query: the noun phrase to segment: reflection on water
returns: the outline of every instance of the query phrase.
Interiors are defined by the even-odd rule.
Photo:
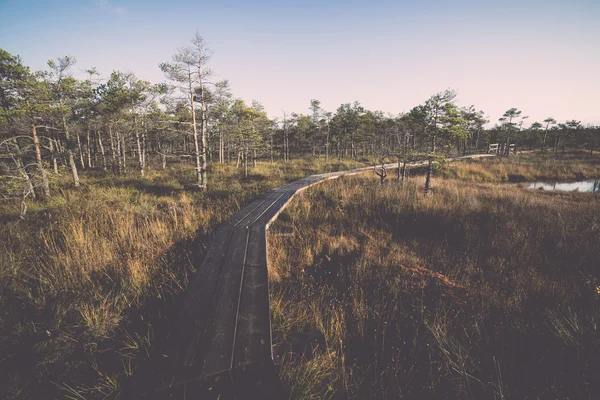
[[[596,180],[588,180],[590,181],[585,181],[565,183],[564,182],[560,183],[559,182],[555,183],[536,182],[528,184],[527,188],[530,189],[556,190],[563,191],[574,191],[596,193],[600,193],[600,181]]]

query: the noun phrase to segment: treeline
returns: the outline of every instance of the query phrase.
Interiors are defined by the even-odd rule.
[[[487,151],[489,142],[510,144],[559,153],[568,147],[585,148],[592,152],[600,145],[600,127],[584,127],[575,120],[558,123],[552,118],[524,127],[525,116],[513,107],[490,130],[483,127],[489,122],[484,112],[473,107],[460,107],[455,104],[456,93],[451,90],[442,91],[406,113],[393,115],[367,110],[357,102],[340,105],[334,113],[324,110],[318,100],[311,100],[307,114],[285,113],[281,119],[269,119],[261,104],[255,101],[250,105],[234,97],[226,80],[211,82],[210,53],[202,37],[196,34],[189,47],[180,49],[170,61],[159,65],[169,83],[154,84],[139,79],[132,73],[114,72],[106,79],[100,79],[96,68],[87,69],[87,79],[80,80],[71,76],[76,62],[71,55],[48,61],[48,70],[32,72],[18,57],[0,49],[0,193],[3,197],[24,199],[50,195],[49,175],[69,171],[74,186],[79,187],[79,170],[97,169],[116,174],[136,172],[143,176],[148,167],[165,169],[169,159],[190,160],[195,166],[198,188],[206,190],[208,163],[237,163],[247,177],[248,170],[258,159],[288,161],[295,157],[320,157],[326,160],[347,158],[358,159],[382,159],[405,162],[417,157],[433,159],[438,155]]]

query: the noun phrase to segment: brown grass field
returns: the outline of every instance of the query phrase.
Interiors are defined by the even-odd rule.
[[[376,177],[369,174],[322,183],[298,195],[273,226],[269,237],[270,284],[274,347],[279,372],[293,399],[351,398],[462,399],[600,399],[600,197],[596,194],[533,191],[502,182],[544,179],[572,180],[600,176],[600,160],[579,154],[558,160],[531,155],[512,158],[453,163],[437,171],[432,195],[422,196],[423,177],[415,176],[403,185],[393,179],[380,186]]]
[[[188,278],[200,264],[214,229],[251,200],[269,189],[314,173],[355,168],[365,164],[350,161],[325,164],[322,160],[296,160],[289,164],[264,162],[252,169],[248,179],[244,179],[241,170],[231,165],[212,165],[208,192],[202,193],[189,189],[195,178],[192,165],[172,164],[165,170],[150,170],[143,179],[134,174],[118,177],[105,175],[99,171],[82,172],[82,189],[69,189],[67,171],[53,178],[53,196],[44,201],[29,201],[26,220],[19,220],[19,202],[0,202],[0,399],[113,398],[137,376],[138,366],[160,356],[169,327],[187,287]]]
[[[369,175],[327,183],[308,190],[282,215],[270,236],[273,326],[278,366],[294,398],[351,397],[459,398],[472,397],[521,398],[523,393],[582,398],[593,391],[598,339],[596,328],[598,299],[598,196],[529,192],[512,186],[477,183],[536,179],[546,177],[569,180],[600,175],[598,159],[575,155],[558,160],[533,156],[459,164],[436,171],[434,195],[424,199],[420,191],[422,177],[414,177],[403,188],[391,180],[381,188]],[[291,163],[259,163],[247,179],[232,165],[211,165],[209,191],[203,194],[190,188],[195,176],[191,165],[173,164],[165,170],[148,170],[145,179],[133,174],[116,177],[93,171],[82,172],[82,189],[69,188],[67,172],[52,177],[53,197],[29,202],[26,220],[19,220],[19,202],[3,201],[0,210],[0,399],[117,399],[138,383],[145,372],[161,362],[169,329],[185,295],[188,279],[201,263],[216,226],[264,191],[313,173],[364,167],[363,163],[296,160]],[[293,236],[277,235],[278,227],[293,230]]]

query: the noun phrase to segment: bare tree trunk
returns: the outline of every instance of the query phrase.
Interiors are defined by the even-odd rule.
[[[100,132],[97,131],[96,133],[97,135],[99,147],[101,152],[103,169],[105,172],[107,169],[107,163],[104,146],[103,145],[101,136]]]
[[[131,103],[132,108],[131,109],[133,117],[133,128],[135,132],[137,150],[138,160],[138,167],[140,172],[140,176],[144,178],[144,158],[142,146],[141,141],[140,132],[137,125],[137,118],[135,110],[135,104],[133,99]]]
[[[79,152],[79,156],[82,169],[85,170],[86,168],[83,153],[82,146],[79,133],[77,129],[76,131],[76,135]]]
[[[201,104],[202,116],[201,142],[202,146],[201,149],[200,162],[201,160],[200,169],[200,187],[203,191],[207,191],[207,112],[206,108],[207,106],[204,101],[204,89],[201,83],[202,96],[202,100]]]
[[[290,161],[290,152],[289,137],[289,133],[286,128],[285,133],[285,161],[288,162]]]
[[[224,157],[225,159],[224,150],[224,142],[223,133],[221,128],[219,128],[219,163],[224,163]]]
[[[270,159],[271,165],[274,162],[273,157],[273,131],[271,128],[270,135]]]
[[[88,164],[88,168],[93,168],[92,162],[91,149],[92,145],[91,136],[91,130],[88,126],[87,135],[87,154]]]
[[[149,168],[148,157],[147,136],[147,124],[145,116],[143,118],[142,145],[142,147],[141,145],[143,155],[142,160],[144,168],[145,169],[147,165]]]
[[[329,155],[330,137],[330,126],[329,121],[327,127],[326,146],[326,163],[328,163],[329,159]]]
[[[54,174],[57,175],[59,174],[58,166],[57,153],[57,144],[56,146],[55,141],[53,138],[49,137],[49,146],[51,154],[53,167]]]
[[[228,165],[231,161],[231,153],[230,144],[229,140],[226,140],[226,145],[225,143],[226,148],[225,151],[227,159],[227,160]]]
[[[117,147],[116,149],[118,153],[118,170],[119,174],[123,174],[126,172],[125,161],[125,152],[123,148],[124,146],[124,142],[121,137],[120,131],[117,128],[116,133],[116,143]]]
[[[138,157],[138,166],[140,173],[141,177],[144,177],[144,169],[143,152],[141,142],[140,134],[138,129],[135,129],[136,141]],[[135,115],[134,117],[134,127],[135,125]]]
[[[70,138],[68,126],[65,115],[62,116],[63,129],[65,133],[65,137],[67,142],[66,147],[67,145],[68,161],[69,165],[71,169],[74,185],[75,187],[79,187],[80,185],[78,173],[73,154],[72,147],[70,143]],[[62,106],[62,101],[60,103]]]
[[[355,159],[355,149],[354,134],[354,130],[352,130],[351,137],[351,159]]]
[[[25,219],[27,208],[26,198],[28,197],[30,193],[34,193],[35,192],[31,192],[26,187],[23,192],[21,199],[20,206],[20,216],[19,214],[20,219]]]
[[[24,188],[24,197],[28,196],[30,193],[33,199],[37,198],[31,178],[26,170],[22,159],[21,150],[17,139],[13,139],[14,146],[16,151],[14,157],[11,155],[16,167],[24,182],[25,183]]]
[[[546,129],[544,133],[544,134],[541,145],[541,152],[544,152],[545,150],[545,146],[547,138],[548,133],[548,129]]]
[[[247,154],[247,148],[243,153],[242,157],[243,161],[244,169],[244,177],[247,178],[248,176],[248,171]]]
[[[196,113],[194,103],[194,91],[192,85],[192,75],[190,70],[189,74],[189,78],[188,82],[189,86],[189,97],[192,116],[193,135],[194,143],[195,158],[196,170],[196,179],[198,187],[204,190],[203,184],[204,184],[201,171],[202,169],[200,150],[199,145]],[[205,128],[201,120],[202,126],[202,130]]]
[[[112,131],[112,126],[110,123],[108,126],[110,142],[111,152],[112,161],[112,165],[111,169],[114,171],[117,164],[117,152],[118,150],[116,146],[115,148],[115,144],[114,135]]]
[[[35,149],[36,160],[37,168],[41,175],[43,192],[45,197],[50,196],[50,192],[49,183],[46,171],[43,165],[39,143],[39,139],[37,133],[36,125],[32,123],[32,133]]]
[[[121,142],[121,147],[120,145],[121,150],[122,164],[123,170],[123,174],[127,174],[127,165],[126,154],[127,148],[126,150],[125,134],[121,135],[120,134]]]
[[[427,196],[431,188],[431,176],[433,168],[433,163],[431,159],[430,159],[428,163],[428,167],[425,184],[424,191],[425,196]]]

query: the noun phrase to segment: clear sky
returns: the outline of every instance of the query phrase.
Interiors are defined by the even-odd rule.
[[[514,106],[530,117],[529,122],[552,116],[558,120],[576,119],[586,123],[600,124],[600,0],[533,0],[475,1],[453,0],[390,1],[384,0],[287,1],[189,0],[0,0],[0,47],[22,58],[24,63],[35,69],[46,69],[46,60],[70,54],[76,57],[79,71],[95,65],[106,78],[112,70],[132,71],[140,78],[156,82],[166,80],[157,65],[169,60],[178,47],[186,46],[197,30],[215,52],[210,64],[219,79],[229,79],[234,95],[249,101],[256,99],[263,104],[271,117],[279,117],[282,111],[308,113],[310,99],[320,99],[325,110],[334,111],[340,104],[359,100],[366,108],[395,114],[408,110],[442,89],[453,88],[459,92],[458,103],[467,106],[473,104],[495,122],[505,110]]]

